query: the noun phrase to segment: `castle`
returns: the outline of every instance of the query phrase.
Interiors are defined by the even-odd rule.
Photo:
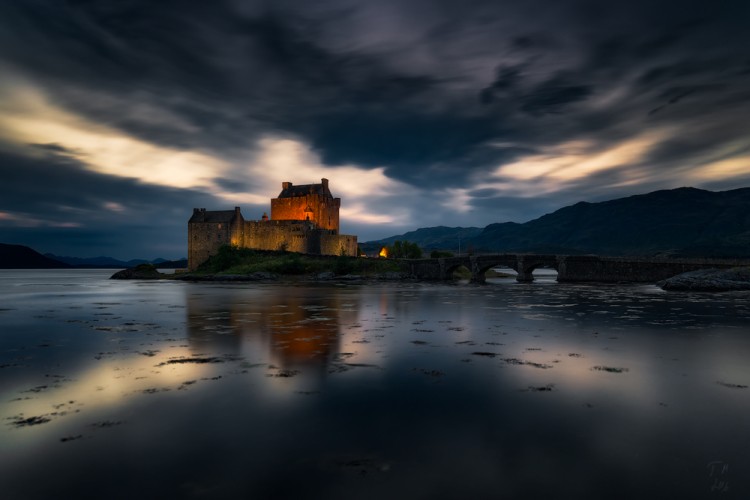
[[[339,211],[341,200],[332,196],[328,186],[328,180],[324,178],[321,184],[314,184],[294,186],[291,182],[283,182],[281,192],[278,197],[271,200],[271,218],[264,213],[260,220],[245,220],[238,206],[234,210],[208,211],[204,208],[194,208],[192,216],[188,222],[188,269],[194,270],[211,256],[215,254],[222,245],[228,245],[261,250],[282,250],[317,255],[357,255],[357,236],[339,234]]]

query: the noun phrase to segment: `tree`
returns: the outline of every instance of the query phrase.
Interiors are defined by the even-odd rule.
[[[416,243],[412,243],[406,242],[405,244],[407,247],[406,253],[406,257],[412,259],[417,259],[421,258],[423,253],[420,247]]]
[[[395,240],[393,245],[388,247],[388,256],[391,258],[402,258],[417,259],[422,257],[422,251],[416,243],[405,241]]]

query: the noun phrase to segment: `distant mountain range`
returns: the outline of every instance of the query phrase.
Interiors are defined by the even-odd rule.
[[[438,226],[429,228],[422,228],[400,235],[389,237],[376,242],[378,246],[393,244],[397,240],[404,241],[417,242],[421,248],[441,248],[447,242],[452,242],[453,246],[457,246],[459,239],[466,240],[477,237],[482,233],[483,229],[476,227],[454,227]]]
[[[152,263],[161,268],[182,268],[187,267],[187,259],[173,261],[159,258],[152,261],[138,259],[123,261],[108,257],[81,258],[57,256],[53,254],[47,254],[43,255],[26,246],[0,243],[0,269],[42,269],[65,268],[103,268],[122,269],[144,263]]]
[[[456,252],[460,238],[463,251],[490,252],[529,252],[571,254],[628,255],[683,257],[701,256],[712,257],[750,257],[750,188],[719,192],[714,192],[693,188],[679,188],[595,203],[580,202],[522,224],[511,222],[489,224],[485,229],[436,227],[420,229],[404,234],[362,244],[366,250],[398,240],[414,241],[425,250],[438,249]]]
[[[77,268],[124,268],[133,267],[145,263],[150,263],[158,266],[162,268],[187,267],[187,263],[186,259],[171,261],[162,258],[158,258],[150,261],[143,259],[134,259],[127,261],[122,261],[109,257],[103,256],[88,258],[79,258],[75,257],[59,256],[49,253],[44,256]]]

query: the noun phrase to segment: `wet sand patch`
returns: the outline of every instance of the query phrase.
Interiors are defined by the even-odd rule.
[[[277,373],[273,374],[269,374],[265,375],[268,377],[285,378],[290,378],[300,374],[302,372],[298,370],[284,369],[280,369]]]
[[[224,356],[220,357],[214,356],[208,357],[184,357],[172,358],[154,366],[159,367],[168,365],[191,364],[204,364],[223,363],[229,361],[236,361],[242,359],[234,356]]]
[[[515,365],[525,365],[530,366],[541,369],[548,369],[553,367],[546,364],[527,361],[516,358],[505,358],[501,360],[508,364]]]
[[[629,371],[629,369],[627,368],[619,367],[599,366],[595,366],[590,369],[596,371],[602,371],[610,373],[624,373]]]
[[[18,428],[31,426],[44,424],[50,422],[52,419],[45,414],[36,416],[26,417],[25,418],[21,415],[14,417],[12,417],[8,420],[11,420],[10,424]]]
[[[554,389],[554,384],[547,384],[549,385],[541,386],[528,386],[528,388],[521,390],[524,392],[551,392],[556,389]]]
[[[60,437],[60,442],[67,442],[76,440],[84,438],[83,437],[83,435],[79,434],[77,435],[66,436],[61,438]]]
[[[160,392],[166,392],[171,390],[168,388],[148,388],[143,390],[142,389],[141,393],[146,394],[154,394]]]
[[[722,381],[717,381],[716,383],[724,387],[735,389],[744,389],[748,388],[748,385],[746,385],[730,383]]]
[[[89,427],[102,429],[105,428],[110,428],[122,425],[126,422],[122,421],[116,421],[104,420],[102,421],[96,422],[89,424]]]

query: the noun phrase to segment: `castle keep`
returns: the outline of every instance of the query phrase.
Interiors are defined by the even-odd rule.
[[[322,179],[322,183],[296,186],[289,182],[282,182],[282,190],[278,197],[271,200],[271,217],[264,214],[261,220],[245,220],[238,206],[234,210],[208,211],[204,208],[195,208],[188,224],[188,268],[194,270],[216,252],[223,244],[261,250],[282,250],[317,255],[357,255],[357,236],[339,234],[339,211],[341,200],[333,197],[329,189],[327,179]]]

